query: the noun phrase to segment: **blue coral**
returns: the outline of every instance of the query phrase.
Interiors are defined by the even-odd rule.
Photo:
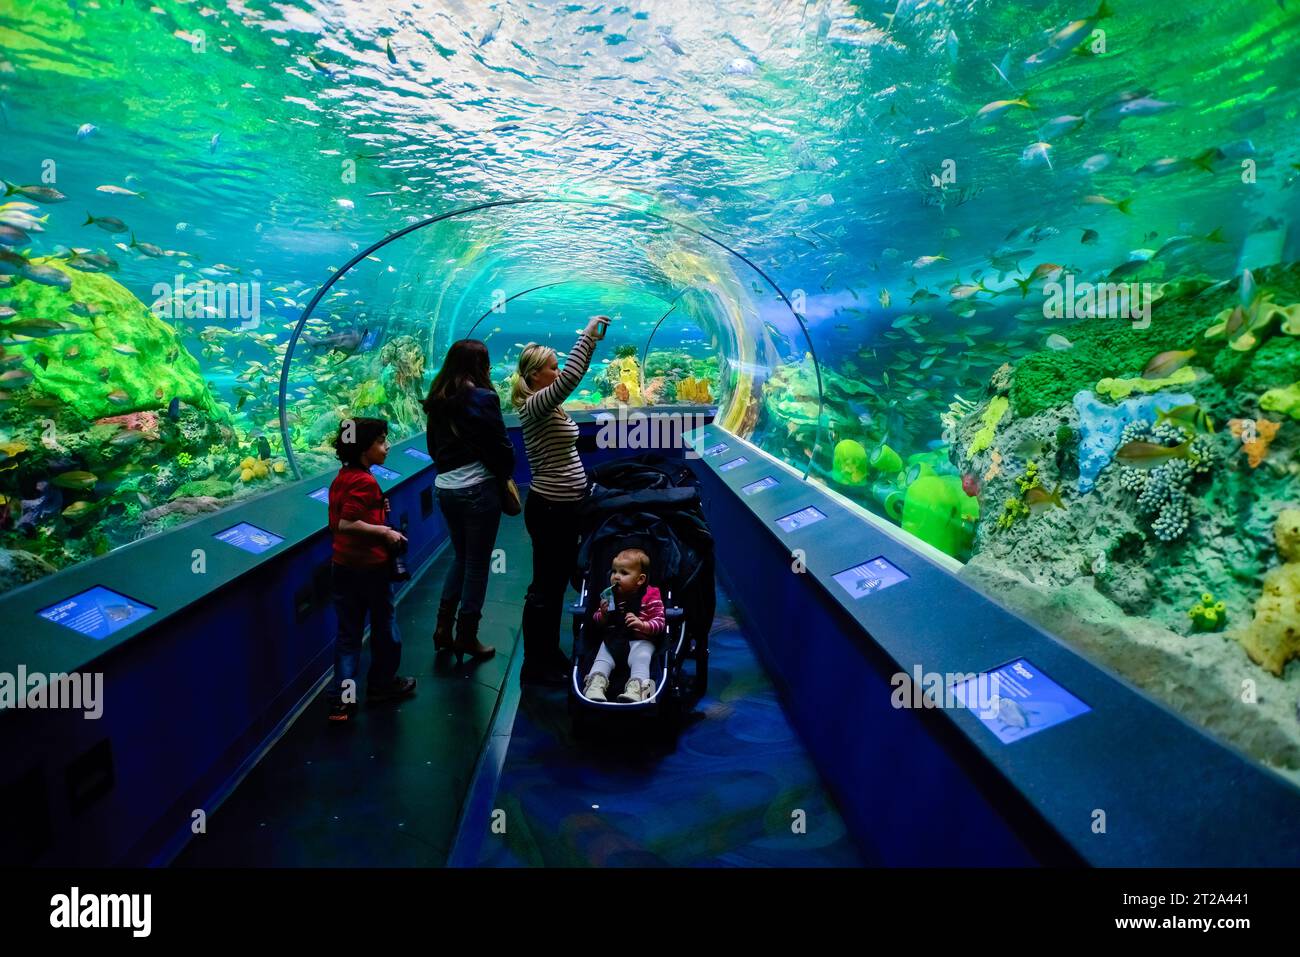
[[[1121,433],[1127,425],[1137,422],[1154,423],[1157,409],[1166,411],[1195,401],[1191,395],[1183,393],[1161,393],[1130,398],[1115,405],[1102,401],[1091,391],[1083,390],[1074,395],[1073,404],[1079,416],[1079,468],[1078,491],[1085,494],[1094,488],[1097,476],[1111,461],[1116,450],[1120,445]]]

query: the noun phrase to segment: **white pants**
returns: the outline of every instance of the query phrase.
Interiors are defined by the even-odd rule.
[[[628,663],[631,673],[631,678],[645,681],[649,681],[649,666],[655,646],[653,642],[645,640],[630,640],[629,645],[629,654]],[[608,679],[616,664],[604,643],[602,643],[591,669],[591,674],[600,673]]]

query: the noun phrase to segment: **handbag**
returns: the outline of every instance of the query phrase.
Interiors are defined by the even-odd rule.
[[[512,478],[508,477],[503,479],[494,477],[498,490],[503,514],[513,517],[521,514],[523,508],[521,496],[517,485]],[[455,438],[463,440],[450,415],[448,415],[448,425]]]

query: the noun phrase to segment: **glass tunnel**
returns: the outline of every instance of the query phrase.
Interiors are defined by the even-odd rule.
[[[505,415],[521,349],[542,342],[564,359],[590,315],[613,317],[568,411],[711,409],[714,423],[966,583],[1291,786],[1300,786],[1300,99],[1295,83],[1300,11],[1272,0],[1153,7],[1135,0],[726,2],[564,5],[233,0],[208,4],[0,1],[0,595],[8,596],[289,486],[318,483],[339,467],[331,444],[344,418],[382,416],[395,443],[425,431],[422,400],[451,343],[468,336],[485,342]]]

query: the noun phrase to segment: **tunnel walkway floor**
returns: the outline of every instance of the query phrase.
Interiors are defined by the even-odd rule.
[[[574,741],[562,690],[519,688],[519,624],[530,571],[530,546],[522,519],[504,519],[497,543],[507,557],[506,570],[491,576],[480,638],[498,649],[494,659],[458,665],[449,654],[435,655],[431,639],[442,580],[452,555],[444,547],[398,601],[397,615],[403,642],[402,672],[419,678],[418,694],[402,702],[363,706],[346,728],[329,725],[323,693],[307,706],[208,820],[206,833],[195,835],[172,864],[179,867],[250,866],[372,867],[489,866],[856,866],[865,863],[785,715],[721,588],[711,639],[710,689],[672,748],[653,738],[597,735],[594,740]]]

